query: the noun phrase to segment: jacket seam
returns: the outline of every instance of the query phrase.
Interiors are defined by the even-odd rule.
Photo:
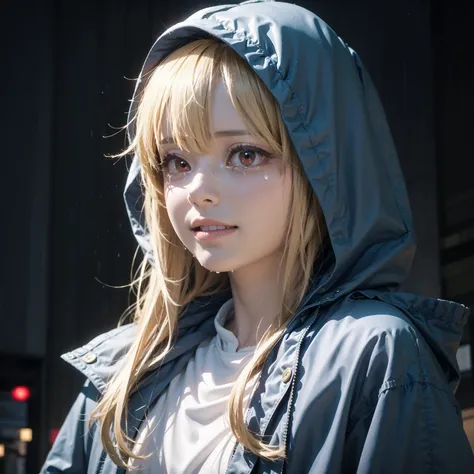
[[[103,379],[96,374],[90,367],[79,359],[72,360],[66,359],[64,360],[67,362],[86,377],[86,378],[92,382],[101,395],[106,387],[106,384]]]
[[[389,380],[383,384],[385,385],[389,385],[379,391],[377,397],[377,401],[372,401],[365,397],[364,396],[366,409],[363,414],[353,421],[348,423],[348,429],[347,427],[346,437],[350,436],[355,426],[361,421],[370,416],[372,416],[381,398],[391,392],[405,389],[409,389],[416,385],[429,386],[449,397],[450,393],[447,391],[430,382],[419,380],[411,381],[403,383],[397,383],[393,380]],[[450,402],[453,407],[459,413],[459,407],[454,403]]]
[[[396,390],[408,389],[416,385],[422,385],[422,396],[425,403],[423,403],[424,409],[424,419],[427,430],[433,431],[433,421],[428,411],[427,395],[425,390],[428,386],[440,392],[449,399],[451,394],[445,389],[440,387],[433,382],[428,380],[428,376],[426,371],[422,354],[419,344],[419,339],[415,333],[410,332],[417,352],[419,365],[422,378],[407,380],[400,384],[400,379],[390,379],[383,382],[378,392],[376,401],[364,397],[366,402],[367,412],[351,423],[347,435],[348,437],[359,421],[365,419],[373,414],[378,403],[381,397]],[[434,455],[429,436],[426,449],[428,463],[430,467],[434,465]],[[458,411],[458,407],[450,401],[451,405]],[[405,373],[405,377],[409,374]]]
[[[261,422],[260,427],[260,434],[262,438],[275,412],[277,407],[283,399],[288,391],[290,384],[286,384],[282,393],[278,396],[274,402],[268,410],[268,414],[265,417]],[[292,359],[292,363],[287,365],[294,371],[295,366],[297,361]],[[293,373],[293,377],[297,376]]]
[[[110,339],[119,335],[128,329],[130,329],[129,325],[125,326],[122,326],[114,329],[103,335],[104,337],[99,336],[86,344],[78,348],[71,351],[70,352],[74,354],[79,353],[84,350],[88,352],[95,349]]]
[[[424,409],[425,420],[426,426],[426,430],[430,430],[430,435],[432,434],[434,421],[433,418],[428,409],[428,405],[427,394],[425,389],[426,385],[422,385],[422,395],[425,402],[423,405]],[[419,344],[419,339],[416,334],[412,333],[415,344],[422,373],[424,381],[427,381],[428,377],[427,373],[425,369],[424,360]],[[432,443],[430,443],[431,436],[425,437],[426,446],[427,454],[427,458],[428,464],[432,467],[434,463],[434,455]],[[435,386],[430,384],[431,388]],[[424,430],[423,433],[427,433]]]
[[[425,313],[413,306],[411,306],[410,309],[419,316],[424,318],[428,320],[436,320],[444,323],[445,327],[452,325],[454,325],[459,328],[462,328],[465,324],[468,318],[467,315],[461,315],[451,314],[448,312],[443,312],[443,314],[437,314],[436,309],[432,312],[429,311]]]
[[[408,306],[400,305],[400,303],[389,298],[384,298],[384,294],[375,290],[365,290],[355,289],[352,293],[350,297],[357,300],[359,293],[364,298],[380,301],[398,309],[403,312],[409,312],[424,319],[440,321],[446,327],[450,327],[454,325],[458,328],[462,328],[468,319],[470,311],[467,307],[463,307],[463,311],[454,307],[440,310],[440,303],[446,302],[446,300],[438,299],[431,299],[432,303],[422,306],[411,303]]]
[[[397,383],[397,382],[394,378],[383,383],[381,389],[379,390],[377,398],[379,398],[387,392],[397,389],[411,388],[415,385],[419,384],[424,385],[428,385],[449,396],[450,392],[447,390],[440,387],[435,383],[430,381],[424,380],[412,380],[401,383]],[[375,407],[378,402],[369,402],[369,405]]]

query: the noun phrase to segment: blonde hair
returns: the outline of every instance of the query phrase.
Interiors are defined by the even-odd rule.
[[[134,317],[139,330],[120,370],[115,374],[90,419],[99,423],[100,435],[104,448],[117,465],[127,468],[129,460],[146,457],[133,453],[133,440],[126,435],[126,417],[129,395],[151,366],[156,367],[171,349],[176,335],[179,317],[183,307],[197,297],[216,293],[229,288],[227,273],[213,273],[202,267],[182,245],[172,226],[164,206],[163,177],[160,167],[160,144],[162,125],[166,123],[177,146],[191,153],[203,153],[211,147],[212,136],[209,113],[212,89],[217,79],[222,79],[234,106],[243,119],[251,134],[267,143],[273,152],[281,157],[292,172],[292,207],[289,213],[281,267],[283,287],[281,312],[259,342],[252,359],[239,376],[230,396],[228,411],[230,427],[238,442],[257,455],[269,459],[284,457],[284,447],[270,447],[249,431],[244,419],[244,390],[248,383],[259,374],[267,357],[282,335],[289,320],[295,313],[306,292],[322,240],[321,211],[311,186],[305,175],[280,113],[279,106],[263,82],[243,59],[225,44],[213,39],[204,39],[191,42],[171,53],[150,74],[142,91],[133,125],[134,133],[129,146],[121,155],[135,152],[140,161],[144,200],[144,212],[151,239],[155,263],[152,267],[144,258],[136,284],[137,298]]]

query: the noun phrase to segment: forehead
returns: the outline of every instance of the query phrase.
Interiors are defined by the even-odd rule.
[[[233,106],[226,88],[222,80],[218,80],[213,88],[210,114],[211,122],[210,124],[213,132],[218,133],[219,131],[236,130],[246,130],[246,126],[243,120],[237,111]]]
[[[243,119],[234,107],[226,88],[222,80],[218,80],[211,88],[211,99],[209,105],[209,125],[211,135],[218,136],[241,135],[248,134],[248,130]],[[161,137],[160,141],[162,144],[173,143],[173,137],[172,122],[165,112],[165,120],[162,121],[161,131],[160,135]]]

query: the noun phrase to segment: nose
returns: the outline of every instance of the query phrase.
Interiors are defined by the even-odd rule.
[[[209,171],[196,173],[188,189],[188,201],[195,206],[201,208],[211,207],[217,205],[220,201],[220,193],[218,180],[210,170]]]

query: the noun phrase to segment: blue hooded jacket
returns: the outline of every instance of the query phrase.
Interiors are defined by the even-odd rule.
[[[237,445],[228,467],[227,474],[262,473],[385,473],[440,473],[474,474],[474,456],[463,429],[460,410],[453,394],[460,377],[455,355],[469,309],[452,302],[398,292],[410,269],[415,249],[413,225],[406,189],[391,135],[376,91],[358,55],[312,12],[292,4],[268,1],[251,1],[239,4],[207,7],[167,30],[152,46],[141,72],[142,78],[170,52],[193,39],[215,37],[232,47],[263,80],[280,105],[281,114],[324,213],[330,241],[331,257],[265,364],[245,418],[250,429],[274,446],[285,445],[287,460],[265,461]],[[136,334],[136,326],[132,324],[117,328],[62,356],[88,378],[69,414],[40,473],[123,473],[103,451],[96,427],[88,428],[87,419]],[[199,344],[215,334],[213,318],[228,294],[198,299],[190,304],[180,319],[177,342],[158,371],[152,369],[132,395],[129,404],[129,435],[134,438],[146,412],[177,374],[181,372]],[[125,196],[133,231],[147,258],[153,261],[148,232],[143,220],[139,162],[135,157],[127,182]],[[132,103],[130,119],[137,107]],[[138,80],[135,97],[142,86]]]

